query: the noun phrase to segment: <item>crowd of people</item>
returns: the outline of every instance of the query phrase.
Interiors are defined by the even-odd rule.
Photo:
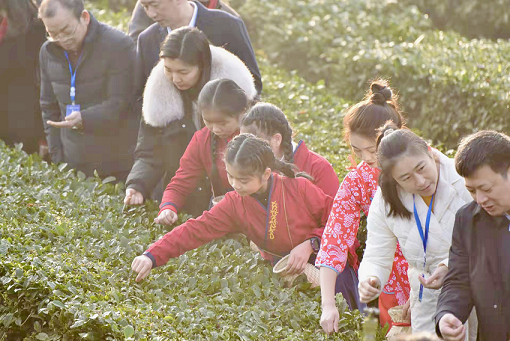
[[[304,141],[296,141],[283,109],[261,101],[262,80],[246,28],[236,11],[219,1],[139,0],[133,13],[129,35],[100,22],[85,9],[83,0],[0,0],[0,69],[1,137],[8,145],[21,141],[29,154],[47,146],[51,163],[65,163],[87,175],[112,176],[126,183],[125,205],[139,205],[149,198],[161,202],[156,224],[174,225],[181,211],[196,216],[170,231],[130,264],[138,282],[147,277],[152,269],[206,243],[232,233],[243,233],[256,245],[262,257],[273,265],[289,254],[286,275],[301,274],[309,262],[319,268],[323,311],[319,322],[326,333],[338,332],[339,316],[334,295],[341,292],[351,309],[363,310],[371,301],[378,300],[381,325],[402,326],[391,319],[390,310],[399,306],[414,335],[427,332],[449,340],[510,340],[510,263],[505,261],[510,245],[510,136],[494,131],[481,131],[463,138],[453,161],[407,127],[395,92],[385,79],[373,80],[364,99],[349,108],[344,117],[344,139],[361,162],[353,165],[341,183],[327,159],[308,149]],[[367,242],[361,263],[356,252],[360,245],[357,237],[362,215],[367,216]],[[211,199],[220,198],[214,206]]]

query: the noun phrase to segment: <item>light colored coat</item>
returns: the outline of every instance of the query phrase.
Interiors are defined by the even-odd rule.
[[[420,284],[418,278],[423,272],[424,251],[421,237],[418,231],[414,215],[409,219],[388,216],[389,207],[383,199],[380,187],[376,193],[371,206],[367,222],[368,233],[365,253],[359,269],[359,278],[360,282],[371,276],[378,277],[383,288],[386,283],[392,269],[397,240],[400,244],[404,255],[409,264],[408,276],[411,287],[411,320],[413,332],[424,331],[435,333],[435,326],[432,318],[435,312],[440,290],[424,289],[422,303],[418,299]],[[434,151],[440,163],[439,181],[434,199],[433,212],[431,216],[427,250],[427,260],[424,277],[428,278],[440,264],[448,265],[449,250],[451,245],[455,215],[458,209],[473,199],[465,187],[463,178],[459,176],[455,170],[454,161],[438,151]],[[427,205],[420,196],[416,195],[416,208],[424,229],[428,209]],[[413,195],[400,189],[399,194],[401,201],[409,211],[413,213]]]
[[[183,101],[178,89],[175,86],[164,74],[164,61],[160,60],[153,69],[147,81],[144,92],[142,113],[145,122],[149,125],[155,127],[164,127],[173,121],[182,119],[184,116]],[[253,100],[257,94],[253,77],[249,70],[241,60],[236,56],[223,48],[210,45],[211,53],[211,80],[220,79],[229,79],[234,81],[241,88],[245,91],[249,100]]]

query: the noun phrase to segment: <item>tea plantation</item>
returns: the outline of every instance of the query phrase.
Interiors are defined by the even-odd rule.
[[[150,278],[137,285],[130,269],[132,259],[144,251],[150,243],[164,234],[167,229],[152,222],[158,210],[154,203],[147,203],[144,207],[122,210],[123,186],[108,184],[114,179],[87,178],[64,167],[45,164],[35,155],[27,155],[19,149],[10,149],[1,144],[0,149],[0,192],[1,200],[0,233],[0,340],[303,340],[360,340],[361,314],[349,312],[344,301],[339,301],[341,332],[328,338],[319,327],[320,309],[320,291],[303,282],[291,288],[284,288],[283,283],[259,255],[251,251],[245,240],[226,239],[214,242],[189,253],[152,272]],[[342,141],[340,112],[347,106],[345,102],[327,93],[323,86],[306,83],[296,75],[289,75],[260,59],[267,100],[283,107],[296,128],[297,138],[305,138],[311,147],[330,159],[339,174],[345,174],[347,147]],[[180,222],[187,218],[181,215]]]

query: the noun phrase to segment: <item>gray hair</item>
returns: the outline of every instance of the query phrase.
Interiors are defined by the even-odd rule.
[[[77,19],[80,19],[81,15],[84,10],[84,4],[83,0],[43,0],[39,8],[39,18],[52,18],[57,14],[58,5],[72,12]]]

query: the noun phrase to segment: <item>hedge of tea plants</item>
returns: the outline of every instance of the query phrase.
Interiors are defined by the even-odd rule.
[[[510,131],[508,114],[510,107],[510,41],[470,40],[454,32],[437,30],[431,21],[417,7],[403,1],[383,0],[315,0],[305,1],[283,0],[248,0],[239,10],[249,28],[252,41],[256,48],[262,50],[268,59],[289,70],[297,70],[299,75],[313,82],[324,80],[327,87],[340,97],[355,102],[362,98],[369,80],[379,76],[390,79],[393,86],[399,89],[403,105],[408,114],[411,126],[422,131],[424,136],[436,142],[444,142],[450,149],[457,144],[459,137],[480,129],[489,128],[504,131]]]
[[[111,185],[112,179],[87,178],[65,167],[45,164],[35,155],[27,155],[18,148],[10,150],[1,143],[0,148],[0,259],[0,340],[295,340],[361,340],[361,314],[348,312],[345,301],[339,299],[341,332],[328,338],[320,329],[320,289],[312,289],[300,278],[292,288],[285,288],[281,280],[257,253],[252,252],[244,239],[225,239],[213,242],[186,254],[153,271],[148,279],[138,285],[130,268],[132,259],[168,230],[152,222],[158,211],[156,204],[149,202],[144,207],[123,209],[123,184]],[[265,88],[265,99],[283,107],[293,124],[298,138],[305,138],[312,149],[319,151],[333,161],[339,174],[344,175],[348,150],[341,140],[341,112],[348,104],[329,94],[322,84],[315,85],[307,83],[295,75],[289,75],[261,59]],[[187,218],[181,214],[179,224]]]

